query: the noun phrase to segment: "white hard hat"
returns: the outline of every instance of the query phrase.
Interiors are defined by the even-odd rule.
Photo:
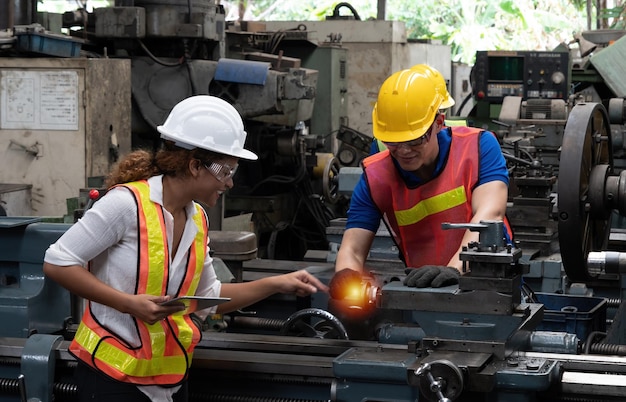
[[[244,128],[242,118],[236,109],[229,103],[217,97],[206,95],[197,95],[185,99],[175,105],[164,123],[157,127],[162,139],[174,141],[177,146],[187,149],[200,148],[219,153],[249,160],[258,160],[257,154],[243,148],[247,134]]]

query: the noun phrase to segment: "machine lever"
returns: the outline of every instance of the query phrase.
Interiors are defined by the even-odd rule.
[[[28,402],[26,391],[25,376],[21,373],[18,377],[18,385],[20,397],[20,402]]]
[[[100,196],[99,190],[93,189],[89,191],[89,199],[84,209],[86,211],[92,207],[94,203]]]
[[[504,223],[503,221],[484,221],[484,220],[479,223],[453,223],[445,222],[441,224],[442,230],[453,229],[465,229],[479,233],[479,242],[477,244],[479,251],[490,251],[502,249],[505,245],[505,241],[503,233]]]
[[[25,375],[21,373],[18,377],[18,386],[20,398],[20,402],[41,402],[41,399],[37,398],[32,398],[28,399],[27,396],[26,388]]]
[[[436,379],[431,372],[431,365],[428,363],[423,363],[415,372],[415,376],[425,376],[430,384],[429,388],[432,393],[436,394],[439,402],[452,402],[452,400],[444,396],[442,389],[444,385],[444,381],[439,378]]]

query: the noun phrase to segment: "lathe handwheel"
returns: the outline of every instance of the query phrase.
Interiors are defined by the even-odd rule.
[[[339,198],[338,183],[338,178],[340,166],[338,160],[333,157],[328,160],[325,166],[322,178],[322,182],[324,199],[331,204],[335,204]]]
[[[594,211],[591,203],[599,192],[603,193],[604,182],[599,183],[604,176],[599,169],[594,169],[600,165],[613,166],[610,125],[606,109],[599,103],[581,103],[572,108],[565,127],[561,151],[558,178],[558,227],[560,251],[565,271],[570,281],[586,281],[591,279],[587,264],[587,257],[590,251],[600,251],[607,245],[610,228],[609,219]]]
[[[324,339],[348,339],[348,335],[346,330],[342,323],[332,314],[324,310],[315,308],[308,308],[297,312],[291,315],[284,323],[280,331],[281,335],[285,335],[317,338]]]
[[[422,365],[415,373],[419,378],[418,386],[420,390],[420,394],[427,400],[431,402],[437,402],[445,398],[452,401],[456,400],[463,392],[464,386],[463,374],[457,366],[448,360],[438,360]]]

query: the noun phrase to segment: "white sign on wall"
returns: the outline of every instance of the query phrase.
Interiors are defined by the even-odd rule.
[[[78,130],[79,123],[78,118],[78,72],[71,70],[26,71],[22,70],[0,70],[0,129],[37,130]]]

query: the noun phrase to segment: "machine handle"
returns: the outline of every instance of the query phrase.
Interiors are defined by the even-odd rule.
[[[100,194],[98,190],[94,189],[91,189],[89,193],[89,199],[84,209],[86,211],[92,207],[95,201],[99,198]]]
[[[438,360],[422,363],[414,372],[414,376],[418,378],[417,385],[420,391],[420,401],[422,396],[429,402],[451,402],[457,400],[463,391],[464,387],[464,376],[461,370],[453,363],[447,360]],[[414,383],[409,377],[409,381],[412,385]]]
[[[423,363],[415,372],[415,376],[425,376],[430,384],[429,388],[437,397],[439,402],[452,402],[452,400],[444,396],[442,391],[443,385],[443,380],[434,378],[431,372],[431,365],[428,363]]]
[[[18,377],[18,385],[20,397],[20,402],[28,402],[26,394],[25,376],[21,373]]]
[[[18,386],[20,398],[20,402],[41,402],[41,399],[37,398],[32,398],[28,399],[27,396],[26,388],[25,375],[21,373],[18,377]]]

